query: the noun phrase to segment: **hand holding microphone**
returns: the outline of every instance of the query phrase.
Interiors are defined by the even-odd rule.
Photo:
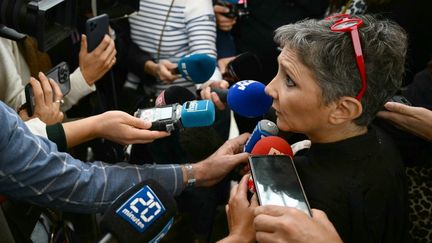
[[[215,80],[210,80],[202,85],[201,87],[200,96],[202,99],[208,99],[212,100],[216,107],[220,110],[224,110],[226,107],[226,100],[227,90],[229,86],[228,82],[224,80],[214,81]]]
[[[180,74],[174,74],[169,70],[176,69],[177,65],[173,63],[168,60],[163,59],[158,62],[159,63],[155,63],[152,61],[147,61],[145,64],[145,72],[146,72],[150,74],[165,84],[170,84],[177,79],[180,78]]]
[[[177,210],[176,202],[164,189],[160,184],[152,180],[146,180],[134,186],[120,196],[108,209],[103,216],[101,223],[101,228],[105,235],[99,242],[101,243],[114,242],[126,243],[151,242],[157,242],[165,236],[173,223]]]

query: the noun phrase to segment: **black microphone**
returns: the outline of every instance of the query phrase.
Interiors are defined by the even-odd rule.
[[[241,54],[240,54],[227,64],[226,69],[223,75],[223,79],[232,82],[237,82],[241,80],[262,80],[262,76],[263,68],[260,60],[257,55],[251,52],[246,52]]]
[[[184,87],[180,86],[170,86],[159,94],[155,101],[155,106],[158,107],[171,104],[178,103],[182,105],[187,101],[191,101],[196,99],[196,97],[191,91]]]
[[[176,203],[172,196],[159,184],[153,180],[146,180],[132,187],[118,197],[115,201],[104,214],[100,224],[102,232],[107,232],[99,242],[101,243],[114,242],[126,243],[157,242],[164,237],[172,225],[177,211]]]

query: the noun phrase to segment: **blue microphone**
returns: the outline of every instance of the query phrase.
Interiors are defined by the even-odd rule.
[[[261,139],[265,137],[272,136],[276,136],[279,132],[279,130],[277,126],[274,122],[264,119],[260,121],[259,121],[254,129],[252,133],[246,142],[244,146],[244,152],[246,152],[250,153],[253,149],[257,142]]]
[[[211,100],[194,100],[192,101],[187,101],[182,105],[177,103],[158,107],[143,109],[139,109],[135,112],[135,116],[153,123],[149,130],[157,130],[170,132],[183,127],[184,128],[201,127],[213,125],[215,118],[215,106]]]
[[[209,80],[213,74],[215,70],[216,66],[216,59],[206,54],[196,53],[198,54],[191,54],[184,57],[179,60],[177,69],[173,70],[173,74],[181,74],[182,77],[187,80],[192,81],[195,83],[203,83]]]
[[[272,97],[271,97],[265,93],[265,85],[260,82],[252,80],[246,80],[242,81],[239,81],[229,88],[227,96],[227,103],[230,109],[239,115],[250,118],[258,117],[266,114],[269,110],[272,104]]]
[[[198,127],[202,127],[209,126],[213,124],[215,120],[215,107],[213,102],[209,100],[196,100],[192,101],[188,101],[182,106],[181,113],[181,123],[185,128]]]
[[[177,211],[176,203],[172,196],[167,193],[162,186],[155,181],[151,180],[146,180],[132,187],[117,198],[104,214],[100,224],[102,231],[106,233],[99,243],[116,242],[126,242],[130,243],[149,242],[157,242],[164,237],[172,225]]]

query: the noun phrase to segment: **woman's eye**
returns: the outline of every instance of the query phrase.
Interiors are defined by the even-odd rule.
[[[285,77],[286,80],[286,84],[288,87],[292,87],[296,86],[296,83],[291,79],[289,75],[286,75],[286,79]]]

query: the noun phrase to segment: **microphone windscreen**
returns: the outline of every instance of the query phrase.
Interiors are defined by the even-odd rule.
[[[192,54],[186,56],[179,60],[178,65],[178,70],[182,76],[184,78],[195,83],[202,83],[208,81],[213,74],[215,70],[216,66],[216,59],[206,54]]]
[[[158,107],[166,105],[178,103],[182,105],[183,104],[187,101],[190,101],[196,99],[196,97],[191,91],[184,87],[180,86],[171,86],[166,89],[166,90],[162,91],[156,99],[155,104],[156,107]]]
[[[278,134],[279,130],[277,126],[274,122],[264,119],[258,122],[249,138],[246,142],[244,146],[244,152],[246,152],[250,153],[258,141],[263,138],[266,137],[270,136],[274,136]]]
[[[215,107],[212,101],[208,100],[195,100],[193,101],[188,101],[182,106],[181,113],[181,121],[182,125],[186,128],[197,127],[202,127],[209,126],[213,124],[215,120]]]
[[[254,147],[251,152],[251,154],[256,155],[287,155],[292,157],[293,156],[293,152],[290,145],[289,146],[288,142],[281,138],[277,136],[269,136],[263,138],[258,141]]]
[[[263,70],[261,62],[258,57],[254,54],[250,52],[246,52],[237,56],[231,61],[227,65],[226,70],[226,74],[229,78],[234,81],[247,80],[262,80],[262,74]]]
[[[264,115],[268,111],[272,104],[272,97],[271,97],[265,93],[265,85],[257,81],[249,80],[244,80],[236,83],[228,89],[227,102],[229,108],[239,115],[250,118],[258,117]]]
[[[172,224],[177,211],[176,203],[173,197],[160,185],[156,181],[150,180],[146,180],[134,186],[119,196],[104,214],[100,224],[103,231],[107,233],[112,233],[118,242],[131,242],[129,243],[147,242],[162,238],[169,229]]]

